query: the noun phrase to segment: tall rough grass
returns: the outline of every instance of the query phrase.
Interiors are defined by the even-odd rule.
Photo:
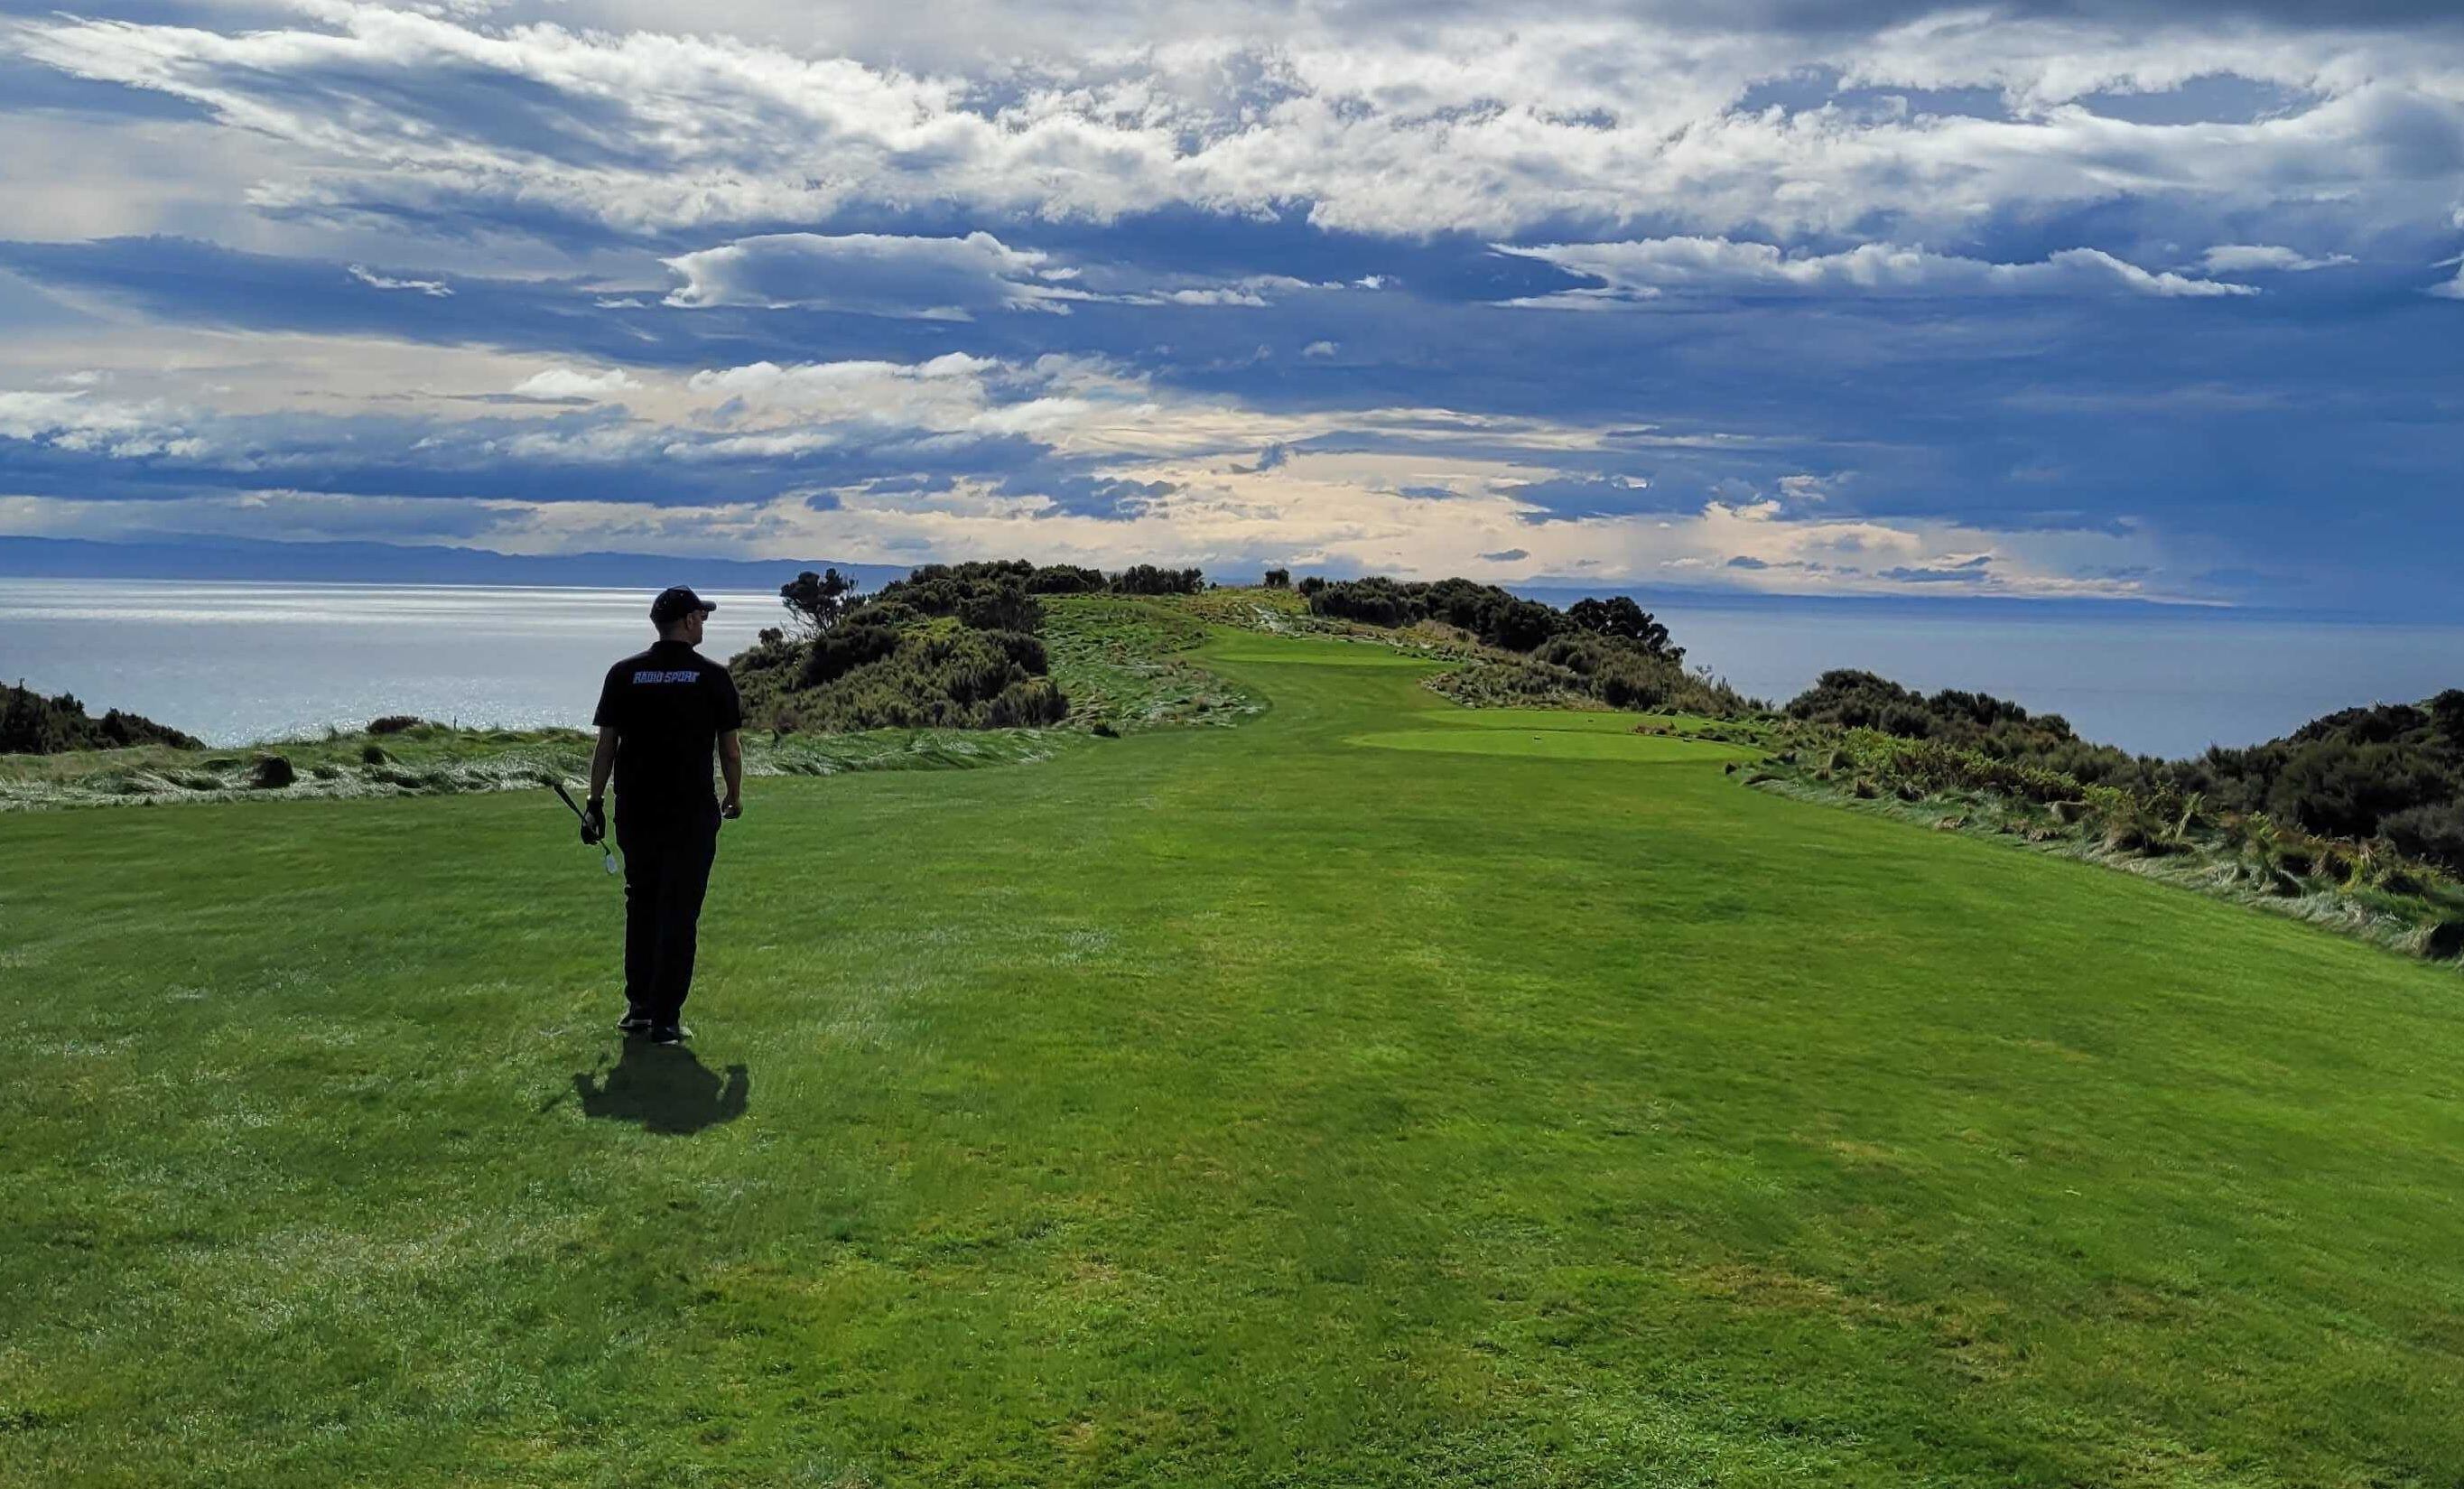
[[[2006,837],[2335,928],[2397,951],[2441,960],[2464,955],[2464,886],[2431,865],[2406,858],[2385,838],[2346,843],[2308,833],[2258,812],[2215,812],[2203,793],[2157,785],[2133,788],[2081,781],[2070,774],[1930,739],[1909,739],[1873,730],[1777,723],[1767,735],[1772,753],[1744,777],[1748,784],[1925,821],[1933,827]]]

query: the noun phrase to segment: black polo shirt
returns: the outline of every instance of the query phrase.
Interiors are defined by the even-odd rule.
[[[739,694],[727,668],[681,643],[662,640],[647,650],[617,663],[606,673],[593,723],[620,732],[614,777],[618,816],[634,821],[692,817],[716,809],[713,781],[715,736],[742,726]]]

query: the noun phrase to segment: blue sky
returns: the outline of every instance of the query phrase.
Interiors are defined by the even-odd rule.
[[[2464,25],[2451,5],[2262,3],[1314,5],[706,5],[679,33],[671,8],[616,0],[550,4],[143,3],[73,14],[0,4],[0,534],[159,542],[181,536],[901,562],[981,556],[1442,576],[1682,592],[2146,602],[2443,616],[2464,551]]]

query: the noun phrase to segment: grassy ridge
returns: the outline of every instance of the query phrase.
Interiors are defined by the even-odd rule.
[[[0,810],[266,798],[362,799],[537,788],[549,778],[585,779],[593,735],[579,729],[489,730],[425,723],[392,733],[345,732],[229,750],[200,751],[162,745],[0,756]],[[1117,731],[1191,722],[1231,723],[1260,711],[1262,700],[1205,670],[1192,655],[1204,637],[1203,623],[1172,602],[1067,597],[1046,601],[1053,674],[1073,699],[1071,716],[1061,729],[904,729],[778,735],[758,727],[744,733],[747,773],[754,776],[829,776],[854,771],[961,768],[1036,761],[1078,746],[1098,724]],[[266,785],[257,765],[277,755],[285,768],[283,784]]]
[[[1327,1483],[2449,1483],[2464,1469],[2453,1196],[2464,1184],[2464,1019],[2444,974],[2127,876],[1737,789],[1713,763],[1393,750],[1347,742],[1382,732],[1615,737],[1588,717],[1466,719],[1371,648],[1239,635],[1194,657],[1274,706],[1245,726],[1096,740],[1040,769],[762,780],[719,850],[690,1055],[623,1046],[609,1029],[616,898],[567,833],[504,795],[0,819],[0,1033],[22,1062],[0,1103],[0,1481],[33,1485]]]
[[[1045,636],[1054,677],[1070,699],[1070,726],[1083,729],[1101,724],[1122,731],[1165,724],[1231,723],[1262,710],[1263,699],[1215,674],[1198,661],[1195,651],[1206,640],[1205,611],[1192,602],[1199,597],[1135,600],[1090,596],[1045,596]]]
[[[258,799],[369,799],[542,788],[549,779],[586,780],[594,735],[579,730],[480,730],[430,723],[385,735],[354,732],[232,750],[192,751],[157,747],[0,757],[0,811]],[[854,771],[964,768],[1042,760],[1077,743],[1071,735],[1045,730],[881,730],[849,734],[770,737],[758,730],[745,734],[745,765],[751,776],[829,776]],[[278,756],[290,774],[287,785],[260,785],[259,761]]]

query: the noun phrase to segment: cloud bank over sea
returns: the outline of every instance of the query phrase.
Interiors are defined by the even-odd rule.
[[[1111,565],[1146,561],[1761,593],[2095,599],[2418,615],[2441,608],[2463,551],[2464,22],[2449,5],[2194,4],[1169,5],[1107,15],[1052,4],[803,7],[736,0],[676,12],[626,0],[403,6],[172,0],[83,12],[0,12],[0,120],[12,208],[0,238],[0,534],[156,542],[177,536],[905,561],[998,554]]]

